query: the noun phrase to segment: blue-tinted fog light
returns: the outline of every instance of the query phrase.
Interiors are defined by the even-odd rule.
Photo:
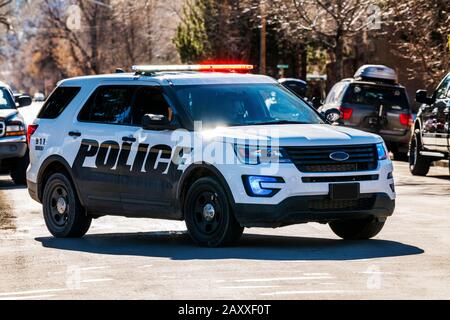
[[[258,176],[243,176],[243,181],[246,192],[248,196],[255,197],[271,197],[278,193],[281,189],[280,188],[268,187],[262,185],[266,183],[273,184],[280,184],[284,183],[284,179],[280,177]]]

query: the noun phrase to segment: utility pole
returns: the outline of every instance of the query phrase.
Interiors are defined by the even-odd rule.
[[[266,15],[266,1],[262,0],[260,3],[261,26],[260,33],[260,74],[266,74],[266,68],[267,60],[266,62],[267,45],[266,40],[267,36]]]

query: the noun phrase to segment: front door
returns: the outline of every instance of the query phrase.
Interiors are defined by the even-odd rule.
[[[142,118],[146,114],[164,115],[175,123],[176,114],[159,86],[142,86],[135,93],[131,126],[122,127],[118,133],[123,145],[122,149],[124,153],[118,164],[120,176],[122,205],[126,215],[167,218],[177,215],[174,211],[178,182],[182,173],[172,161],[173,157],[182,152],[176,145],[176,141],[173,141],[172,135],[173,131],[169,130],[157,131],[142,129]]]

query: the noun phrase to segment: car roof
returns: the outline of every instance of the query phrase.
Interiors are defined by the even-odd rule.
[[[193,72],[158,72],[151,75],[140,75],[133,73],[120,73],[100,75],[77,77],[64,80],[59,83],[60,86],[81,86],[87,83],[98,83],[104,81],[137,81],[157,83],[161,85],[196,85],[219,84],[248,84],[252,83],[269,84],[277,84],[276,80],[268,76],[248,74],[212,72]]]
[[[347,78],[340,81],[341,82],[346,82],[354,84],[372,85],[377,86],[382,86],[394,88],[403,88],[404,90],[404,86],[397,84],[388,83],[380,81],[376,81],[360,80],[355,79],[351,78]]]

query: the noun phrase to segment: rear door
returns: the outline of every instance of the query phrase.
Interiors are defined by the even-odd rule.
[[[409,101],[405,89],[401,87],[359,83],[352,83],[343,98],[342,104],[344,109],[350,110],[347,113],[352,115],[344,121],[344,125],[361,129],[372,133],[404,136],[409,131],[409,121],[411,114]]]
[[[65,149],[76,150],[76,154],[73,166],[73,172],[84,201],[90,211],[103,212],[110,214],[118,214],[122,213],[120,194],[119,174],[117,170],[117,161],[121,152],[121,144],[117,134],[121,127],[131,122],[131,106],[133,94],[135,87],[128,85],[119,85],[111,83],[101,83],[94,91],[80,112],[74,124],[68,131],[68,140],[65,144]],[[71,152],[70,150],[64,152]]]

